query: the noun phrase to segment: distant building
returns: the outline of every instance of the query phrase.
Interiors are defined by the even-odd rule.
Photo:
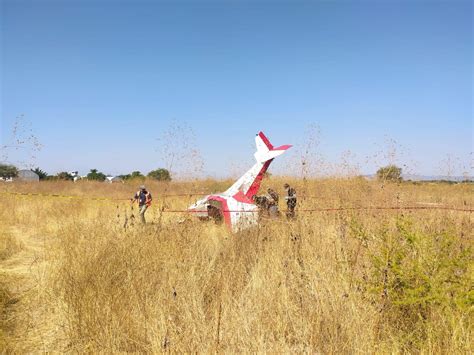
[[[123,184],[123,180],[120,177],[116,176],[107,176],[105,182],[111,183],[115,183],[122,182]]]
[[[20,170],[18,171],[18,175],[16,179],[20,181],[31,182],[39,182],[39,176],[34,172],[30,170],[25,170]]]
[[[74,182],[75,182],[82,178],[82,177],[79,176],[78,171],[72,171],[69,173],[72,177]]]

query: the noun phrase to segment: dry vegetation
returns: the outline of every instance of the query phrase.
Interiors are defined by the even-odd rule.
[[[471,213],[442,210],[390,211],[386,210],[300,213],[296,221],[289,223],[284,219],[262,222],[261,227],[233,236],[222,226],[191,220],[179,213],[161,213],[162,209],[183,209],[196,197],[179,196],[163,198],[163,194],[219,191],[227,186],[227,182],[202,181],[193,183],[149,184],[156,202],[148,214],[149,226],[133,225],[127,201],[95,201],[77,198],[0,195],[0,301],[1,319],[0,346],[11,352],[54,351],[86,352],[235,351],[257,351],[342,353],[366,352],[387,353],[399,352],[472,353],[473,267],[472,252],[473,222]],[[397,206],[438,204],[467,208],[474,206],[474,186],[467,184],[381,184],[360,179],[293,180],[300,196],[300,208],[354,206]],[[37,184],[3,185],[2,190],[120,198],[126,199],[134,193],[136,185],[46,182]],[[264,182],[281,190],[282,179],[272,178]]]

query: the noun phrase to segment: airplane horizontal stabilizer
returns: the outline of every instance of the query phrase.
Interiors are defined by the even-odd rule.
[[[282,154],[292,146],[290,145],[286,145],[274,148],[272,144],[270,143],[268,139],[263,133],[264,132],[259,132],[256,136],[255,141],[256,139],[256,144],[257,150],[254,156],[257,162],[262,163],[273,159],[278,156]]]

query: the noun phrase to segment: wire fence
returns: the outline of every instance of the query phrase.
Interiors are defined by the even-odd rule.
[[[387,210],[441,210],[472,213],[474,212],[474,208],[466,207],[460,207],[440,205],[432,206],[364,206],[342,207],[303,208],[297,209],[298,213],[323,212],[332,212],[355,211],[366,210],[364,211]],[[9,192],[0,192],[1,194],[17,196],[49,197],[71,199],[79,199],[97,201],[130,201],[132,199],[103,197],[93,197],[74,195],[51,194],[39,193]],[[207,212],[202,210],[174,209],[165,209],[161,208],[159,212],[166,213],[200,213]],[[161,195],[162,197],[195,196],[203,196],[207,194],[195,193],[189,194],[167,194]],[[254,210],[250,211],[246,210],[224,210],[221,212],[238,213],[258,213],[258,210]],[[304,198],[308,196],[301,196]]]

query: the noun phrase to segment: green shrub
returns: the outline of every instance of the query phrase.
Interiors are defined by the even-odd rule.
[[[72,175],[67,172],[61,172],[56,175],[56,176],[51,179],[55,180],[59,180],[72,181],[73,179]]]
[[[87,175],[87,179],[90,180],[100,181],[104,181],[106,180],[106,176],[104,173],[100,172],[96,169],[91,169],[89,173]]]
[[[150,178],[161,181],[171,181],[171,176],[170,172],[166,169],[162,168],[160,168],[149,172],[147,175]]]
[[[122,175],[117,176],[123,180],[134,181],[143,181],[145,180],[145,176],[139,171],[133,171],[132,173],[123,175]]]
[[[382,181],[389,181],[398,182],[402,181],[402,169],[394,165],[387,165],[389,166],[382,167],[377,170],[377,178]]]
[[[32,171],[38,175],[40,180],[46,180],[48,178],[48,174],[44,171],[37,167],[38,168],[32,169],[30,170]]]
[[[449,320],[454,314],[461,314],[470,310],[474,304],[474,293],[472,289],[471,250],[456,233],[454,228],[450,229],[449,222],[445,226],[423,230],[417,229],[410,219],[400,217],[394,228],[384,227],[374,236],[371,257],[371,271],[365,283],[374,302],[379,304],[382,329],[391,334],[395,334],[407,349],[425,342],[437,318]]]
[[[15,166],[6,164],[0,164],[0,177],[5,178],[17,177],[18,175],[18,170]]]

